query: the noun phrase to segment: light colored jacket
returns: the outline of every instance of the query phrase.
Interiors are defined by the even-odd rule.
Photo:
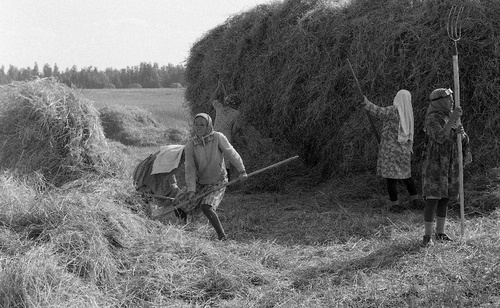
[[[224,154],[240,173],[246,170],[240,156],[230,143],[224,134],[215,131],[201,139],[195,136],[189,140],[185,146],[185,175],[186,183],[188,187],[188,191],[196,191],[196,183],[205,184],[203,185],[216,183],[227,177],[227,172],[224,165]]]

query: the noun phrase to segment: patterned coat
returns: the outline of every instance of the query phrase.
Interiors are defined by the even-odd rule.
[[[236,119],[240,113],[238,110],[233,108],[229,106],[225,106],[217,100],[212,101],[212,105],[216,111],[216,116],[214,126],[214,130],[220,132],[226,136],[229,142],[233,142],[233,127]],[[225,166],[228,170],[231,164],[229,159],[225,155]]]
[[[365,108],[383,121],[381,136],[381,140],[377,160],[377,175],[384,178],[399,179],[406,179],[411,177],[411,160],[413,141],[409,140],[408,142],[402,143],[398,142],[399,115],[397,108],[393,105],[386,107],[380,107],[368,101]]]
[[[422,180],[423,196],[429,198],[449,198],[455,201],[458,197],[459,189],[459,177],[458,146],[456,140],[456,131],[452,128],[448,134],[444,133],[443,128],[449,119],[446,115],[437,112],[427,115],[424,126],[428,139],[425,157],[422,167]]]
[[[215,99],[212,103],[212,105],[216,111],[216,115],[214,125],[214,130],[223,133],[227,138],[229,142],[233,142],[232,137],[232,132],[234,123],[236,119],[240,114],[238,110],[224,105]]]

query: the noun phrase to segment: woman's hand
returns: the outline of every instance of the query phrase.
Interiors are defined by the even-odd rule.
[[[192,201],[195,195],[195,192],[193,191],[189,191],[187,194],[187,199],[190,201]]]
[[[464,129],[462,124],[459,124],[457,127],[456,133],[461,135],[463,141],[466,142],[467,145],[469,141],[469,138]]]
[[[459,106],[457,106],[453,111],[450,117],[450,121],[453,123],[461,116],[463,111],[461,107]]]
[[[365,95],[364,97],[363,95],[364,100],[363,103],[365,106],[369,104],[370,102]]]

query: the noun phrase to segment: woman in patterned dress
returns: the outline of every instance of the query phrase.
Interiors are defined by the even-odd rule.
[[[436,222],[435,239],[441,241],[449,241],[453,240],[445,233],[445,224],[447,213],[447,206],[450,200],[456,200],[459,192],[459,166],[458,155],[457,134],[462,134],[464,144],[467,145],[470,140],[464,130],[462,125],[457,125],[456,121],[462,115],[462,110],[460,106],[455,107],[451,89],[437,88],[429,95],[430,103],[426,115],[424,126],[424,130],[428,138],[427,146],[424,161],[422,165],[422,177],[423,195],[426,199],[426,203],[424,211],[424,228],[425,228],[422,245],[426,246],[432,243],[432,235],[434,224],[434,216],[436,216]]]
[[[235,122],[240,113],[238,109],[240,102],[239,98],[234,94],[230,94],[224,99],[224,103],[222,103],[217,100],[212,100],[212,105],[216,112],[216,114],[214,126],[214,130],[218,131],[225,135],[229,142],[232,143],[235,129]],[[231,165],[230,160],[225,157],[225,162],[226,170],[228,174],[228,178],[231,179]]]
[[[387,179],[388,194],[390,199],[389,210],[397,212],[403,209],[398,199],[398,192],[397,185],[398,181],[402,180],[406,186],[410,195],[410,199],[414,207],[418,207],[421,200],[418,194],[413,180],[411,176],[411,156],[413,151],[414,121],[411,99],[411,95],[409,91],[403,89],[398,91],[393,101],[393,106],[381,107],[374,104],[364,97],[365,109],[382,120],[383,124],[382,128],[381,139],[377,160],[377,175]]]
[[[243,181],[247,176],[243,162],[240,156],[227,139],[225,135],[219,132],[213,130],[212,118],[207,114],[201,113],[195,116],[194,121],[194,125],[195,135],[187,143],[184,148],[185,158],[185,177],[188,191],[187,198],[192,200],[197,192],[202,193],[228,182],[226,170],[224,164],[224,156],[226,156],[237,169],[240,173],[239,178]],[[225,187],[208,195],[197,201],[195,206],[200,205],[202,211],[211,223],[217,234],[219,240],[226,240],[226,234],[221,224],[218,216],[216,210],[224,195]]]

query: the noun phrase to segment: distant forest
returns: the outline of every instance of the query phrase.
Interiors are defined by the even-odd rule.
[[[128,67],[123,69],[106,68],[103,72],[92,66],[78,70],[76,66],[68,68],[64,71],[60,71],[56,63],[53,68],[49,64],[45,64],[41,70],[35,61],[34,67],[20,68],[10,65],[6,72],[4,66],[0,66],[0,84],[8,84],[14,81],[27,81],[36,78],[55,77],[61,82],[71,87],[90,89],[109,88],[162,88],[179,87],[184,84],[184,80],[185,66],[169,64],[160,67],[157,63],[152,64],[144,62],[137,66]]]

